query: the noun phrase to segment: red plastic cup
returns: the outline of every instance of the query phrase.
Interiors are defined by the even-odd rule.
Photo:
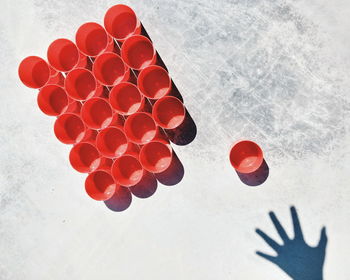
[[[141,33],[141,25],[140,20],[136,16],[135,12],[129,7],[125,5],[120,4],[110,7],[105,15],[104,20],[104,24],[105,28],[110,35],[115,38],[119,41],[123,41],[132,35],[136,35]]]
[[[47,54],[48,61],[51,66],[58,71],[67,72],[71,70],[76,67],[80,60],[80,54],[75,44],[71,41],[67,39],[57,39],[51,43],[48,49]]]
[[[117,158],[124,154],[127,150],[128,146],[128,142],[127,138],[122,129],[117,127],[112,126],[104,129],[99,132],[96,141],[96,146],[100,153],[104,156],[110,158]]]
[[[121,48],[121,56],[125,63],[131,68],[137,70],[141,70],[146,67],[150,65],[155,64],[156,60],[156,52],[151,41],[147,37],[140,35],[134,35],[125,40]]]
[[[142,145],[154,140],[158,133],[158,128],[152,117],[149,113],[141,112],[137,112],[137,113],[130,115],[125,122],[124,126],[124,130],[129,140],[137,144],[141,144]]]
[[[99,97],[95,97],[86,101],[83,105],[81,111],[81,115],[82,119],[86,125],[90,128],[95,129],[102,129],[110,125],[113,120],[113,112],[111,107],[107,100]]]
[[[74,144],[79,142],[85,137],[86,129],[86,128],[83,122],[79,116],[79,115],[72,113],[64,113],[57,118],[54,125],[54,132],[58,140],[65,144]]]
[[[66,111],[69,105],[70,101],[63,87],[62,87],[58,85],[46,85],[40,89],[37,99],[37,102],[40,109],[44,114],[51,116],[56,116],[60,115]]]
[[[142,94],[151,99],[158,99],[168,94],[171,90],[171,83],[172,85],[171,79],[167,71],[163,68],[157,65],[150,65],[142,70],[139,74],[137,81],[137,84]]]
[[[113,86],[123,81],[128,80],[130,75],[130,71],[127,65],[125,64],[120,56],[114,53],[110,52],[106,52],[99,55],[95,60],[93,66],[93,73],[97,80],[102,84],[108,86]]]
[[[157,141],[153,142],[145,144],[141,149],[139,157],[141,163],[144,169],[150,172],[155,173],[159,173],[164,171],[170,166],[172,159],[172,150],[169,144],[165,142],[161,142]]]
[[[230,159],[231,165],[235,168],[237,172],[242,173],[251,173],[255,171],[260,167],[263,162],[263,153],[261,149],[257,144],[253,142],[248,140],[243,140],[245,141],[240,141],[234,144],[230,152]]]
[[[144,169],[143,169],[141,164],[137,158],[135,156],[131,155],[122,155],[122,156],[116,159],[115,160],[112,166],[112,175],[116,182],[121,185],[127,187],[133,186],[140,182],[144,174]]]
[[[165,129],[174,129],[181,125],[185,119],[186,111],[184,106],[182,102],[178,98],[171,96],[166,96],[156,101],[153,107],[152,115],[156,123],[161,127]]]
[[[109,101],[111,105],[119,114],[124,115],[130,115],[140,110],[145,102],[143,97],[139,91],[139,90],[134,84],[127,82],[123,82],[113,87],[110,93],[109,97]]]
[[[93,199],[99,201],[104,201],[109,199],[114,195],[116,188],[116,184],[112,176],[107,172],[102,170],[98,170],[93,172],[88,175],[85,181],[85,189],[88,195]]]
[[[70,152],[69,157],[70,162],[73,168],[79,172],[84,173],[89,173],[95,171],[99,166],[101,162],[101,157],[98,151],[93,144],[86,142],[81,142],[75,145],[74,145]]]
[[[88,56],[95,57],[101,53],[105,51],[109,43],[109,37],[106,32],[104,28],[100,25],[91,21],[80,26],[76,33],[76,44],[79,50],[83,53]]]
[[[79,100],[80,101],[88,99],[100,93],[97,93],[103,90],[103,89],[98,83],[95,78],[91,71],[84,68],[76,68],[69,72],[65,80],[65,84],[64,84],[66,91],[69,96],[75,100]]]
[[[52,74],[49,66],[46,61],[39,57],[35,56],[29,56],[22,60],[19,66],[18,72],[20,79],[25,86],[32,88],[40,88],[44,86],[49,80]]]

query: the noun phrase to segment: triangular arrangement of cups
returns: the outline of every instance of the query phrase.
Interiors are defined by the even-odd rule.
[[[196,126],[185,106],[181,95],[171,78],[164,63],[155,49],[151,40],[134,11],[126,5],[115,5],[106,12],[104,19],[104,26],[94,22],[89,22],[80,26],[76,33],[75,43],[67,39],[57,39],[50,44],[47,51],[47,61],[37,56],[29,56],[19,64],[19,76],[24,85],[39,90],[37,101],[41,111],[47,115],[56,117],[54,132],[58,140],[63,143],[73,145],[69,157],[72,167],[79,172],[88,173],[85,183],[86,192],[93,199],[104,202],[113,211],[124,211],[131,203],[132,194],[138,197],[145,198],[151,196],[157,188],[157,180],[166,185],[174,185],[181,181],[184,174],[183,166],[173,150],[170,142],[180,145],[186,145],[193,141],[196,135]]]

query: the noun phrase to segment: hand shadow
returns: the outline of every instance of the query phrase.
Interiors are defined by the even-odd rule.
[[[277,256],[273,256],[257,251],[256,253],[260,256],[270,261],[278,266],[294,280],[323,280],[323,268],[326,252],[327,238],[325,226],[322,228],[319,242],[316,247],[312,247],[306,244],[295,207],[291,206],[291,213],[294,231],[294,238],[290,240],[273,211],[269,213],[271,219],[278,233],[283,241],[283,245],[279,244],[262,231],[260,229],[256,229],[256,233],[262,237],[265,241],[277,254]]]

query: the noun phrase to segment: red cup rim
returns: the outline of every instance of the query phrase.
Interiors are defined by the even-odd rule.
[[[162,67],[158,65],[149,65],[141,70],[138,76],[137,80],[137,84],[142,94],[148,98],[153,99],[158,99],[165,96],[170,92],[172,85],[172,81],[170,76],[168,72]],[[146,90],[144,85],[144,81],[147,76],[151,71],[160,71],[164,73],[165,73],[168,78],[168,87],[167,91],[153,95],[148,94],[148,90]]]
[[[69,159],[72,167],[77,171],[83,173],[89,173],[95,171],[99,166],[101,162],[101,157],[98,151],[95,146],[91,143],[87,142],[80,142],[76,144],[72,147],[72,148],[69,155]],[[83,146],[90,149],[89,151],[85,151],[84,157],[83,158],[80,150]],[[96,157],[91,157],[91,156],[95,156]]]
[[[109,101],[113,109],[117,111],[119,114],[124,115],[130,115],[136,113],[141,107],[144,101],[144,99],[137,86],[132,83],[128,82],[122,82],[115,86],[114,86],[110,92],[109,97]],[[129,107],[127,111],[123,110],[122,105],[117,101],[117,97],[125,87],[131,87],[137,91],[140,95],[140,102],[136,103],[135,103],[130,107]],[[123,98],[121,96],[121,98],[123,102],[128,100],[129,99]],[[139,104],[138,106],[136,105]]]
[[[69,98],[65,90],[62,86],[58,85],[50,84],[46,85],[40,89],[37,98],[37,103],[41,111],[45,114],[51,116],[58,116],[66,112],[67,109],[69,105]],[[56,93],[57,95],[58,91],[61,95],[62,96],[53,95]]]
[[[106,157],[111,158],[117,158],[121,156],[127,151],[128,145],[128,140],[124,132],[121,128],[114,126],[109,126],[100,131],[97,136],[96,141],[96,147],[101,154]],[[122,148],[118,147],[118,150],[116,150],[112,152],[109,148],[105,138],[107,133],[111,131],[112,130],[116,131],[125,139],[123,139],[125,143],[123,144],[126,145]]]
[[[141,25],[140,21],[136,15],[136,13],[129,6],[121,4],[117,4],[109,8],[106,13],[104,17],[104,25],[107,32],[109,34],[113,37],[120,41],[124,40],[131,36],[137,32],[137,29],[139,29]],[[129,32],[130,33],[122,37],[119,37],[118,32],[114,31],[113,28],[114,23],[117,19],[119,11],[116,10],[120,9],[120,8],[125,10],[119,14],[128,13],[132,14],[135,18],[135,26],[133,30]]]
[[[178,98],[171,96],[166,96],[159,99],[157,100],[153,106],[152,115],[153,118],[157,124],[158,125],[163,128],[168,129],[173,129],[177,127],[182,124],[185,118],[186,111],[185,108],[184,104]],[[172,124],[168,124],[173,120],[169,120],[167,124],[162,121],[160,117],[159,107],[165,102],[171,100],[177,103],[177,105],[180,105],[181,110],[181,114],[180,118],[176,119],[176,121],[173,121]],[[172,108],[167,108],[167,107],[160,111],[172,112],[171,111]]]
[[[24,58],[19,65],[18,72],[19,77],[22,83],[28,87],[36,89],[36,88],[40,88],[47,84],[49,80],[51,73],[50,67],[47,62],[43,59],[37,56],[29,56]]]
[[[81,111],[81,117],[86,126],[93,129],[102,129],[110,125],[113,120],[113,112],[112,108],[107,100],[103,98],[99,97],[93,97],[84,102]],[[109,112],[105,111],[103,115],[101,110],[99,113],[95,112],[94,112],[93,116],[91,111],[93,104],[97,104],[97,102],[103,103],[103,104],[108,111]],[[104,117],[102,116],[106,117],[103,119],[99,117]]]
[[[156,51],[154,47],[152,42],[146,37],[142,35],[135,35],[128,37],[123,43],[121,49],[121,56],[123,60],[129,67],[134,69],[137,70],[141,70],[146,67],[154,63],[156,55]],[[145,63],[139,66],[133,65],[131,65],[128,55],[126,53],[131,46],[134,40],[136,40],[143,41],[148,43],[152,46],[153,52],[152,58],[148,64],[144,65]]]
[[[122,81],[123,81],[129,69],[122,59],[118,54],[111,52],[106,52],[99,54],[94,61],[92,70],[93,74],[98,81],[102,84],[108,86],[112,86],[116,85]],[[116,78],[113,82],[109,81],[108,80],[103,73],[103,63],[104,63],[113,57],[120,60],[124,67],[124,73],[120,78]],[[107,71],[110,73],[113,73],[111,70]],[[112,70],[115,71],[115,69]]]
[[[57,139],[61,142],[65,144],[74,144],[78,143],[84,139],[87,130],[85,125],[78,114],[74,113],[62,113],[56,120],[54,126],[54,133]],[[79,133],[79,129],[77,132],[70,132],[67,130],[72,129],[76,129],[78,128],[76,123],[71,124],[69,127],[65,121],[69,118],[74,118],[76,122],[81,122],[82,129]],[[69,134],[73,134],[74,135],[69,135]]]
[[[71,41],[64,38],[60,38],[53,41],[49,46],[47,51],[47,55],[48,61],[51,67],[58,71],[67,72],[75,68],[79,62],[80,58],[80,54],[78,49],[76,45]],[[66,50],[66,53],[61,53]],[[71,50],[67,50],[68,47]]]
[[[76,45],[80,51],[81,52],[86,55],[91,57],[95,57],[104,52],[108,46],[109,40],[108,35],[104,27],[99,24],[95,22],[89,22],[82,24],[78,29],[75,36],[76,44]],[[105,45],[104,47],[100,47],[95,45],[94,48],[91,44],[90,47],[85,40],[89,39],[89,35],[91,36],[92,32],[97,31],[97,30],[105,33]],[[96,40],[90,40],[95,44]]]
[[[132,155],[126,154],[116,159],[115,160],[113,164],[111,169],[114,180],[119,184],[126,187],[130,187],[135,185],[140,182],[144,174],[144,170],[142,166],[137,157],[136,157]],[[134,179],[136,180],[132,180],[129,178],[125,178],[128,176],[123,176],[121,171],[120,170],[119,165],[121,161],[127,159],[125,158],[129,158],[135,161],[133,162],[140,165],[138,170],[141,170],[141,173],[136,175],[138,176]],[[127,165],[130,166],[130,164]]]
[[[232,166],[240,173],[251,173],[255,171],[260,167],[263,162],[264,158],[263,157],[263,152],[259,145],[256,143],[250,140],[240,140],[242,141],[238,141],[233,144],[230,150],[229,159]],[[242,165],[242,159],[238,162],[236,162],[234,158],[235,157],[234,152],[238,152],[240,151],[236,149],[240,145],[244,145],[245,144],[251,145],[250,149],[251,148],[252,148],[256,150],[256,154],[250,155],[250,157],[251,158],[247,157],[245,158],[249,161]],[[236,155],[239,156],[244,156],[248,155],[249,157],[248,151],[246,151],[242,150],[241,155]]]
[[[103,170],[98,170],[91,172],[87,177],[85,181],[85,189],[88,195],[93,199],[99,201],[104,201],[110,199],[114,194],[117,186],[111,174]]]
[[[153,141],[151,142],[146,144],[141,148],[139,158],[140,158],[140,162],[144,169],[150,172],[155,173],[159,173],[164,171],[169,168],[172,159],[173,153],[173,152],[169,144],[165,142],[157,141]],[[164,161],[160,162],[159,163],[160,159],[159,158],[157,162],[151,162],[152,160],[156,160],[155,156],[160,156],[160,152],[169,152],[167,156],[169,158],[165,163]],[[151,149],[150,151],[146,150]],[[148,155],[145,153],[149,153]]]
[[[136,112],[128,117],[126,120],[124,125],[124,129],[125,133],[129,140],[137,144],[145,144],[153,140],[157,133],[157,130],[158,128],[156,124],[153,119],[151,114],[146,112]],[[137,136],[135,136],[135,129],[132,129],[131,126],[135,119],[136,118],[143,115],[147,117],[148,118],[153,122],[154,126],[154,130],[155,130],[153,138],[151,137],[149,137],[150,139],[143,140],[143,139]],[[137,124],[140,122],[138,121],[135,123]]]
[[[99,85],[95,78],[95,77],[91,71],[85,68],[83,68],[79,67],[72,70],[68,73],[64,82],[64,87],[69,97],[70,97],[75,100],[79,101],[83,101],[89,99],[94,96],[95,93]],[[88,74],[95,85],[93,89],[88,92],[90,93],[84,93],[84,95],[82,95],[82,91],[81,89],[79,93],[77,87],[79,76],[81,77],[85,74]],[[79,85],[79,86],[83,86],[87,84],[87,81],[83,80]],[[87,90],[83,89],[85,90],[83,91],[89,91]]]

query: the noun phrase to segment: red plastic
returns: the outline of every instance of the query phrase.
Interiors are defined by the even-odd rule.
[[[70,162],[73,168],[79,172],[84,173],[88,173],[92,172],[98,168],[101,162],[101,157],[98,151],[93,144],[86,142],[81,142],[75,145],[74,145],[70,152],[69,157]]]
[[[35,56],[29,56],[22,60],[19,66],[18,72],[20,79],[25,86],[32,88],[40,88],[44,86],[49,80],[51,74],[49,66],[46,61],[39,57]]]
[[[141,24],[134,11],[129,7],[125,5],[120,4],[110,7],[105,15],[104,20],[104,25],[108,33],[119,41],[123,41],[132,35],[136,35],[141,33]]]
[[[116,184],[113,178],[108,172],[102,170],[98,170],[93,172],[88,175],[85,181],[85,189],[88,195],[95,200],[100,201],[104,201],[109,199],[114,195],[116,188]]]
[[[156,61],[156,52],[151,41],[147,37],[140,35],[132,36],[125,40],[121,48],[121,56],[125,63],[130,67],[136,70],[141,70],[146,67],[155,63]]]
[[[67,39],[57,39],[51,43],[48,49],[47,54],[48,61],[52,67],[58,71],[67,72],[71,70],[79,63],[80,59],[80,54],[75,44],[71,41]]]
[[[96,80],[92,72],[86,69],[82,68],[77,68],[69,72],[65,80],[65,84],[64,84],[67,94],[72,98],[76,100],[85,100],[90,98],[97,94],[98,92],[103,90]]]
[[[114,53],[110,52],[106,52],[99,55],[95,60],[93,66],[93,73],[97,80],[102,84],[108,86],[113,86],[123,81],[128,80],[130,75],[130,71],[127,65],[125,64],[120,56]]]
[[[111,173],[111,168],[113,164],[113,160],[109,158],[103,157],[102,157],[99,165],[97,169],[95,170],[101,170],[105,171],[109,173]]]
[[[128,147],[128,141],[126,136],[121,128],[115,127],[111,126],[113,127],[108,127],[104,129],[99,132],[96,141],[96,146],[100,153],[104,156],[111,158],[115,158],[119,157],[125,153]]]
[[[158,142],[151,142],[144,145],[141,149],[139,157],[140,161],[144,169],[153,173],[159,173],[164,171],[170,166],[172,159],[172,150],[169,144],[156,141]]]
[[[147,97],[151,99],[158,99],[168,94],[171,90],[171,79],[167,71],[163,68],[157,65],[152,65],[143,69],[138,75],[137,84],[141,92]]]
[[[140,110],[144,102],[144,99],[138,89],[134,84],[127,82],[123,82],[113,87],[110,93],[109,97],[109,101],[111,105],[119,114],[124,115],[130,115]]]
[[[99,97],[95,97],[86,101],[83,105],[81,111],[81,116],[85,124],[89,127],[95,129],[102,129],[108,126],[112,122],[113,118],[113,114],[112,109],[110,105],[107,100]]]
[[[60,115],[56,120],[54,126],[54,132],[59,141],[66,144],[74,144],[79,142],[85,137],[86,129],[86,128],[83,122],[78,115],[77,115],[73,113],[67,113]]]
[[[140,182],[144,174],[144,171],[139,161],[135,156],[129,155],[122,155],[122,156],[116,159],[115,160],[112,166],[112,175],[116,182],[121,185],[127,187],[133,186]]]
[[[156,137],[158,129],[152,117],[149,113],[142,112],[138,112],[129,116],[125,122],[124,126],[124,130],[129,140],[137,144],[145,144],[151,141]]]
[[[76,44],[79,50],[83,53],[88,56],[94,57],[105,51],[109,43],[109,37],[106,32],[104,28],[100,25],[94,22],[89,22],[80,26],[76,33]]]
[[[74,100],[70,99],[70,102],[66,111],[66,113],[74,113],[80,115],[82,105],[81,102]]]
[[[230,154],[230,160],[231,164],[238,172],[243,173],[251,173],[255,171],[260,167],[263,162],[263,153],[261,149],[257,144],[252,141],[246,140],[235,143],[231,149]]]
[[[114,113],[113,118],[112,116],[112,120],[109,126],[113,126],[123,129],[125,120],[123,117],[124,116],[119,115],[118,113]]]
[[[70,101],[63,87],[56,85],[46,85],[40,89],[37,99],[37,102],[40,109],[44,114],[51,116],[57,116],[63,113],[67,110]]]
[[[167,129],[173,129],[181,125],[185,118],[186,111],[184,106],[182,102],[178,98],[171,96],[166,96],[158,100],[157,100],[153,107],[152,115],[157,124],[161,127]]]

